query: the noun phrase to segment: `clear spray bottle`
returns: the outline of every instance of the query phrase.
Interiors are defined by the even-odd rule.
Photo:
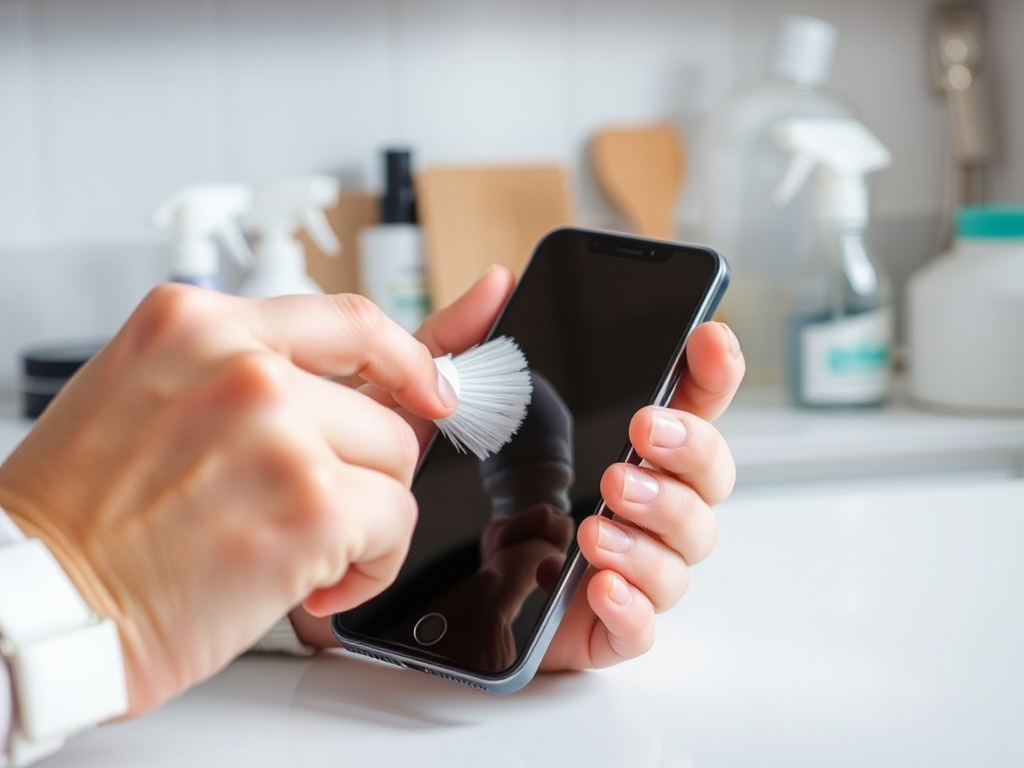
[[[813,226],[812,241],[794,281],[787,323],[787,388],[794,403],[803,406],[860,406],[880,404],[887,399],[890,382],[890,356],[892,340],[891,288],[872,256],[866,234],[869,218],[868,174],[890,166],[891,154],[863,124],[851,119],[798,119],[779,122],[776,134],[780,146],[794,153],[789,169],[776,192],[776,202],[784,206],[813,174],[814,186]]]
[[[745,383],[776,386],[784,379],[784,299],[788,281],[806,244],[806,222],[812,207],[812,190],[800,191],[783,210],[772,206],[772,196],[791,159],[775,140],[774,130],[779,121],[803,118],[853,118],[853,109],[827,88],[839,29],[826,21],[808,16],[788,15],[780,19],[770,65],[763,77],[728,94],[711,112],[701,134],[701,238],[728,256],[732,271],[731,285],[721,305],[724,316],[742,343],[747,367]]]

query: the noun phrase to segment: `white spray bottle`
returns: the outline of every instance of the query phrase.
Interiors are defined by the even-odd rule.
[[[324,213],[324,209],[337,203],[340,187],[338,180],[328,176],[308,176],[276,180],[256,187],[254,191],[253,204],[243,220],[243,226],[254,238],[255,268],[243,282],[238,291],[241,295],[260,297],[294,294],[318,294],[324,291],[307,273],[304,248],[295,235],[304,227],[321,250],[330,255],[340,253],[341,246]]]
[[[793,119],[779,122],[775,135],[781,147],[794,153],[791,165],[776,192],[776,202],[784,206],[814,173],[814,231],[811,244],[796,277],[788,319],[787,375],[789,394],[796,404],[807,406],[853,406],[881,404],[888,397],[892,322],[890,292],[886,279],[873,260],[866,237],[869,214],[868,174],[890,166],[891,154],[865,126],[853,119]]]
[[[153,213],[153,225],[172,233],[169,255],[169,279],[221,291],[226,290],[220,275],[219,254],[215,239],[219,239],[234,258],[245,267],[252,262],[252,255],[238,225],[238,219],[250,206],[252,199],[250,188],[237,184],[204,184],[186,187],[163,201]]]

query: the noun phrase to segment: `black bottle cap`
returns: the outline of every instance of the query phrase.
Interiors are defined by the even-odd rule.
[[[380,223],[416,223],[415,196],[412,177],[411,151],[407,149],[389,149],[384,152],[385,170],[385,189],[381,202]]]

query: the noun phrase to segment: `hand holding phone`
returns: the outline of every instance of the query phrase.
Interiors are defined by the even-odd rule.
[[[600,494],[601,473],[616,460],[640,463],[627,438],[630,417],[646,403],[667,404],[683,370],[683,347],[691,329],[711,315],[728,278],[723,260],[707,249],[577,229],[553,231],[540,243],[491,335],[510,335],[522,346],[535,376],[549,383],[554,397],[539,410],[545,423],[532,438],[527,430],[498,455],[499,467],[488,467],[436,441],[422,463],[413,488],[420,506],[420,520],[407,563],[395,584],[364,607],[334,616],[333,627],[341,642],[350,649],[492,691],[508,692],[524,685],[534,673],[586,566],[572,535],[581,522],[593,516],[610,516]]]

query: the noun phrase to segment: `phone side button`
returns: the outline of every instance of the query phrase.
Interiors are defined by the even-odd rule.
[[[430,646],[435,644],[443,638],[447,631],[448,625],[445,616],[439,613],[431,612],[421,617],[416,623],[413,629],[413,637],[416,642],[423,646]]]

